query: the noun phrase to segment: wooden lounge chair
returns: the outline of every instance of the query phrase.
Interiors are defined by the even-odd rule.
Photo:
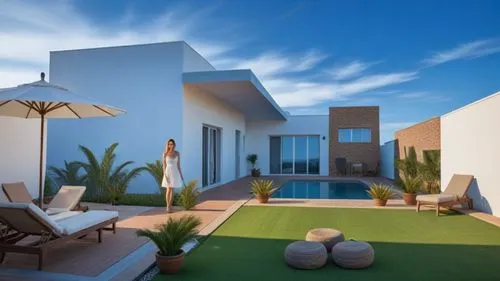
[[[466,175],[454,174],[449,183],[446,189],[440,194],[436,194],[418,195],[416,198],[417,202],[416,211],[419,212],[421,205],[430,205],[435,206],[436,210],[436,215],[439,216],[440,207],[450,207],[459,204],[467,204],[468,208],[471,209],[473,208],[472,201],[467,195],[468,188],[469,188],[474,178],[472,175]]]
[[[101,243],[103,230],[111,230],[116,234],[116,223],[118,219],[118,212],[112,211],[90,211],[71,216],[67,218],[56,221],[32,203],[0,203],[0,220],[4,226],[0,234],[0,262],[3,262],[5,255],[10,252],[15,253],[33,254],[38,255],[38,269],[42,271],[43,265],[43,258],[46,251],[55,245],[71,239],[78,239],[95,231],[98,231],[98,242]],[[29,236],[38,236],[37,242],[25,243],[21,240]],[[112,225],[112,228],[106,227]]]
[[[86,186],[75,186],[63,185],[55,196],[52,196],[44,209],[49,215],[60,213],[66,211],[85,211],[89,208],[80,207],[80,201],[86,189]],[[37,203],[37,200],[32,198],[23,182],[17,182],[13,183],[6,183],[2,184],[2,188],[7,198],[10,202]]]

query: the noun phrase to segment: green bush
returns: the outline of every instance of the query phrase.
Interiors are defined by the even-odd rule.
[[[189,210],[193,208],[197,204],[198,200],[198,197],[200,193],[196,186],[198,182],[194,180],[189,182],[182,188],[179,198],[179,203],[185,210]]]

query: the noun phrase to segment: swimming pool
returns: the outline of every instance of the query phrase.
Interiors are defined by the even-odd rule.
[[[346,181],[342,180],[326,181],[293,180],[287,182],[280,188],[273,193],[272,198],[282,198],[305,199],[371,199],[366,192],[369,189],[367,185],[359,181]]]

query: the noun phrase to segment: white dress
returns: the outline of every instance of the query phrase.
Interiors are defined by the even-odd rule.
[[[164,175],[162,181],[162,187],[166,188],[169,187],[176,188],[180,188],[183,186],[183,182],[178,168],[178,156],[171,157],[167,155],[166,156],[166,167],[164,173]]]

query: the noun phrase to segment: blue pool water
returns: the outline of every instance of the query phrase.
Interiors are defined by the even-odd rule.
[[[273,193],[272,198],[283,198],[306,199],[371,199],[366,192],[369,188],[364,183],[357,181],[316,181],[295,180],[287,182],[280,188]]]

